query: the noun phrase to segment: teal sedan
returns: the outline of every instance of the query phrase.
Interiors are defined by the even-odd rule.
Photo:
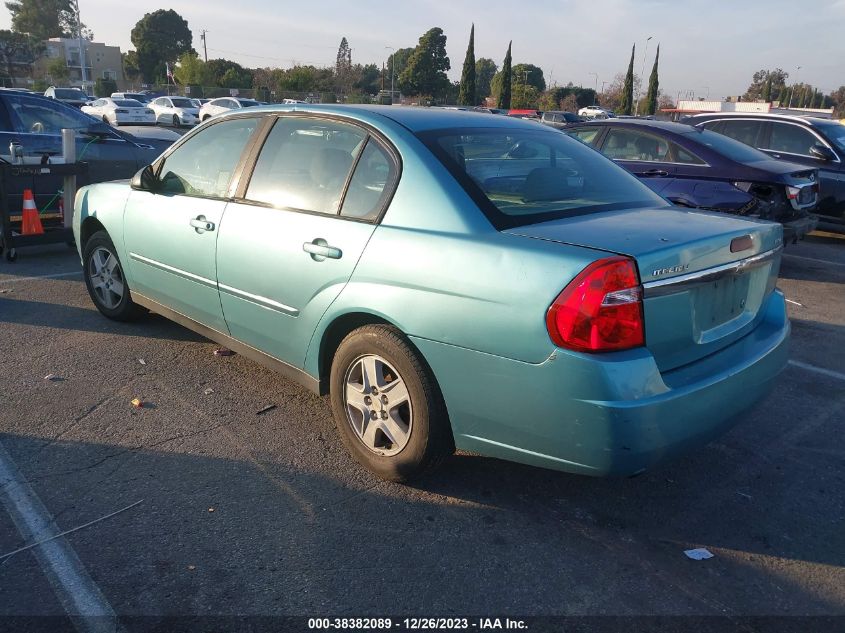
[[[129,321],[151,310],[280,372],[317,393],[329,395],[339,435],[358,462],[385,479],[405,481],[437,465],[456,448],[543,467],[596,476],[635,474],[716,436],[762,399],[787,361],[789,329],[783,294],[776,289],[783,239],[781,225],[673,207],[603,155],[557,131],[531,122],[470,112],[420,108],[299,105],[237,110],[202,123],[129,181],[82,187],[76,197],[74,227],[89,295],[106,318]]]

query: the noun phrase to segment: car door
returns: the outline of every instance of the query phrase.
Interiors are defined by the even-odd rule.
[[[217,288],[215,255],[218,233],[231,186],[242,158],[246,153],[260,119],[250,117],[224,120],[206,127],[195,134],[187,137],[159,160],[155,166],[157,186],[154,191],[132,190],[128,197],[124,214],[124,243],[134,290],[147,297],[219,332],[227,333]]]
[[[797,123],[782,121],[770,121],[768,132],[763,141],[763,151],[776,158],[800,164],[819,170],[819,195],[818,212],[824,215],[838,217],[845,215],[845,172],[841,162],[824,160],[810,154],[810,148],[817,144],[823,145],[835,153],[828,143],[809,129]]]
[[[218,239],[217,272],[224,316],[232,336],[291,365],[302,368],[310,339],[320,318],[345,286],[374,230],[379,215],[396,183],[398,162],[386,145],[362,128],[342,121],[292,115],[278,118],[258,155],[251,179],[240,188],[238,201],[229,203]]]
[[[165,97],[160,97],[152,101],[152,105],[156,116],[156,122],[159,123],[163,122],[168,123],[170,122],[171,118],[169,110],[170,106],[169,100]]]

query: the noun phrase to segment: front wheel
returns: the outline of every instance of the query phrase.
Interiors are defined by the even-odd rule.
[[[178,115],[173,114],[172,121],[174,127],[179,127],[180,125],[180,121]]]
[[[354,330],[340,344],[332,362],[330,391],[332,407],[337,427],[343,441],[355,459],[379,477],[393,481],[405,482],[434,468],[454,451],[454,442],[443,397],[430,369],[405,336],[395,328],[384,325],[371,325]]]
[[[105,231],[98,231],[87,241],[83,250],[84,279],[89,294],[96,307],[105,316],[113,320],[124,321],[134,320],[146,311],[132,301],[130,291],[114,245]]]

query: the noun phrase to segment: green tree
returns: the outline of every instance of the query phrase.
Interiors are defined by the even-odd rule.
[[[140,71],[138,67],[137,54],[135,50],[131,50],[121,54],[124,75],[133,85],[140,75]]]
[[[7,30],[0,30],[0,73],[13,85],[12,81],[15,76],[15,67],[20,65],[29,66],[41,55],[44,49],[43,42],[29,35]],[[2,85],[6,84],[5,78]]]
[[[183,85],[210,86],[212,82],[209,77],[205,62],[194,52],[187,52],[180,56],[173,72],[176,82]]]
[[[498,69],[493,60],[488,58],[481,58],[476,61],[476,103],[480,102],[484,99],[492,94],[491,83]]]
[[[386,84],[389,88],[392,79],[397,90],[406,90],[400,81],[409,60],[415,48],[402,48],[397,50],[388,57],[385,79]]]
[[[658,44],[652,70],[649,79],[648,89],[645,108],[645,113],[651,115],[655,114],[658,108],[659,88],[658,68],[660,49],[660,45]]]
[[[62,57],[53,59],[46,65],[46,71],[49,76],[50,81],[55,85],[63,85],[68,82],[70,75],[66,60]]]
[[[401,75],[401,82],[409,94],[416,95],[430,95],[435,98],[445,95],[451,85],[445,72],[451,69],[449,58],[446,52],[446,37],[441,28],[434,27],[421,36],[418,44],[408,60],[407,65]]]
[[[543,71],[540,67],[530,64],[521,63],[512,67],[512,85],[531,86],[535,88],[538,92],[542,92],[546,90],[546,84]]]
[[[510,41],[508,47],[503,63],[501,74],[501,88],[497,100],[497,108],[504,109],[511,109],[512,71],[512,41]]]
[[[353,75],[354,79],[353,88],[362,93],[370,95],[376,94],[380,90],[381,84],[381,70],[374,64],[362,65],[358,64],[353,67]]]
[[[352,82],[352,72],[351,49],[346,38],[342,37],[338,50],[336,58],[335,73],[337,81],[337,90],[342,94],[349,92]]]
[[[458,105],[471,106],[477,105],[476,61],[474,51],[474,23],[471,28],[470,37],[463,66],[459,92],[457,101]]]
[[[76,37],[79,26],[76,13],[71,0],[10,0],[4,4],[11,14],[12,31],[29,34],[38,40],[44,40],[54,37]],[[82,36],[89,40],[93,38],[93,34],[82,24]]]
[[[771,102],[772,92],[772,78],[771,73],[766,80],[764,84],[761,96],[762,101],[767,102]]]
[[[769,96],[780,91],[786,85],[785,83],[788,78],[788,73],[779,68],[773,70],[761,69],[753,74],[752,81],[746,92],[742,97],[742,101],[752,101],[765,100],[764,92],[768,84]]]
[[[151,83],[164,76],[165,63],[174,63],[183,53],[192,52],[192,34],[185,19],[172,9],[161,10],[145,14],[143,18],[137,22],[131,33],[131,40],[136,50],[139,69],[144,80]]]
[[[635,45],[632,47],[632,51],[628,69],[624,81],[622,92],[622,99],[620,107],[622,115],[632,115],[633,105],[634,81],[634,67]]]
[[[205,81],[210,85],[227,88],[246,88],[251,86],[252,78],[251,72],[235,62],[227,59],[212,59],[205,63],[204,67],[206,75]]]

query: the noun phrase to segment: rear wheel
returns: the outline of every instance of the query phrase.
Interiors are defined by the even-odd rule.
[[[343,441],[356,460],[381,478],[393,481],[407,481],[434,468],[454,451],[454,444],[445,404],[438,386],[429,368],[404,335],[392,326],[372,325],[353,330],[340,344],[333,360],[330,379],[331,402],[337,427]]]
[[[87,289],[92,300],[100,312],[108,318],[120,321],[134,320],[145,313],[144,309],[133,302],[116,250],[106,231],[97,231],[86,243],[83,250],[84,277]]]

